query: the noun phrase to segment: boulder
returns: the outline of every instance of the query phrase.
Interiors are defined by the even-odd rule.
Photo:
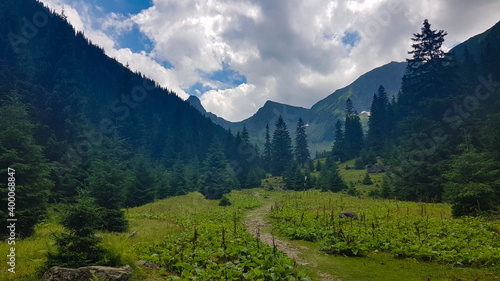
[[[341,211],[339,215],[339,218],[348,218],[357,219],[357,214],[355,212],[351,211]]]
[[[59,267],[55,266],[50,268],[43,276],[43,280],[50,281],[88,281],[95,277],[100,278],[105,278],[106,281],[128,281],[132,275],[131,266],[127,265],[120,268],[107,267],[103,266],[91,266],[78,268],[76,269]]]
[[[387,166],[382,165],[378,163],[377,163],[372,166],[373,167],[368,168],[368,173],[383,173],[388,170],[389,170],[389,167]]]
[[[160,267],[157,264],[150,262],[142,260],[141,260],[134,263],[138,266],[139,266],[150,269],[157,269]]]

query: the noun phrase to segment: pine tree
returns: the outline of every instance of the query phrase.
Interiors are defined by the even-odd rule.
[[[271,172],[272,162],[272,147],[270,135],[269,130],[269,126],[270,125],[266,124],[266,130],[265,141],[263,159],[263,167],[266,172],[269,173]]]
[[[62,215],[62,224],[67,231],[56,236],[56,240],[57,252],[48,252],[45,267],[49,268],[53,266],[58,266],[74,268],[105,263],[104,259],[106,251],[100,244],[101,238],[94,236],[99,226],[99,222],[103,220],[100,215],[100,209],[93,198],[89,196],[88,192],[82,190],[76,199],[76,203],[69,204],[64,207],[64,211]]]
[[[291,161],[289,167],[286,171],[284,176],[285,188],[291,190],[304,190],[305,188],[305,182],[304,177],[306,176],[302,173],[298,164],[296,161]]]
[[[156,190],[157,192],[158,177],[159,171],[156,170],[143,154],[140,153],[133,159],[132,168],[134,175],[134,179],[132,183],[128,187],[125,204],[128,207],[133,207],[143,205],[150,202],[153,202],[157,195]]]
[[[310,158],[310,151],[309,153],[307,138],[305,130],[305,125],[302,119],[303,118],[299,118],[297,125],[296,131],[295,146],[295,157],[299,165],[303,166]]]
[[[383,86],[380,86],[377,93],[375,93],[372,102],[368,124],[367,145],[372,151],[378,155],[381,155],[384,151],[386,145],[386,141],[389,136],[391,128],[389,128],[390,122],[389,124],[388,117],[389,103],[388,99],[387,94]]]
[[[346,102],[346,107],[344,137],[344,141],[348,157],[351,158],[357,157],[364,145],[363,140],[363,133],[360,118],[357,112],[353,108],[352,102],[349,97]]]
[[[454,75],[451,66],[453,66],[453,59],[442,50],[442,45],[447,34],[444,30],[432,30],[428,20],[425,19],[420,33],[413,34],[412,42],[416,42],[412,46],[413,50],[408,52],[413,57],[407,60],[408,64],[402,80],[403,104],[408,109],[405,114],[411,116],[421,116],[433,120],[442,120],[442,114],[449,104],[449,100],[440,100],[457,90],[453,85]]]
[[[134,177],[130,176],[130,172],[121,164],[117,158],[106,155],[100,155],[100,157],[93,160],[89,170],[89,175],[85,182],[92,196],[96,199],[96,203],[102,208],[102,229],[107,231],[122,232],[128,230],[128,221],[125,219],[123,211],[119,210],[124,207],[126,196],[126,192],[129,188],[128,186],[133,183]]]
[[[231,190],[239,187],[239,183],[233,170],[228,163],[224,154],[219,144],[215,142],[212,145],[203,164],[203,174],[200,180],[201,193],[208,199],[221,199],[223,195]]]
[[[453,204],[452,209],[453,216],[476,216],[493,209],[500,196],[500,170],[493,159],[486,153],[478,153],[474,148],[465,150],[461,155],[454,157],[449,170],[444,176],[447,181],[445,184],[445,198]]]
[[[318,180],[318,187],[323,191],[329,191],[336,192],[347,189],[347,186],[341,177],[339,169],[335,159],[331,157],[327,157],[326,162],[320,173],[320,176]]]
[[[392,197],[392,190],[390,182],[390,177],[387,175],[385,175],[383,179],[383,181],[380,195],[383,199],[384,198],[388,199]]]
[[[370,176],[368,172],[366,172],[365,176],[362,182],[365,185],[372,185],[373,183]]]
[[[335,139],[332,148],[332,156],[337,160],[343,163],[346,159],[347,161],[346,153],[346,149],[344,137],[344,133],[342,129],[342,124],[340,120],[337,120],[336,124],[335,125]]]
[[[293,157],[292,151],[291,140],[287,127],[281,115],[280,115],[277,121],[275,130],[273,134],[272,143],[272,167],[273,175],[277,176],[281,176],[285,172]]]
[[[5,208],[0,209],[0,214],[2,231],[6,229],[8,216],[7,209],[7,200],[9,191],[15,194],[15,203],[14,218],[19,218],[16,224],[16,233],[23,237],[27,237],[33,234],[35,225],[46,215],[47,204],[50,190],[54,185],[50,178],[50,169],[44,158],[42,146],[36,144],[34,138],[34,132],[35,126],[29,119],[27,106],[20,102],[18,94],[12,93],[3,99],[0,109],[0,171],[3,176],[0,180],[0,190],[2,194],[0,202]],[[8,182],[8,178],[16,179]]]

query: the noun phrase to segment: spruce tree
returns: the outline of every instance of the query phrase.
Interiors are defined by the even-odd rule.
[[[56,240],[57,252],[48,252],[45,266],[49,268],[53,266],[57,266],[74,268],[106,263],[104,258],[106,253],[105,249],[100,244],[102,239],[95,236],[96,230],[100,227],[99,222],[103,220],[100,215],[101,208],[95,203],[95,199],[89,196],[88,191],[81,190],[80,195],[76,197],[76,203],[68,204],[64,207],[62,215],[62,224],[67,231],[56,236]]]
[[[349,158],[353,158],[358,156],[360,152],[364,145],[363,140],[363,133],[360,118],[357,112],[353,108],[353,104],[349,97],[346,102],[345,126],[344,135],[344,142],[346,146],[347,154]]]
[[[289,167],[285,173],[284,176],[285,188],[291,190],[304,190],[305,188],[305,175],[302,173],[298,164],[296,161],[291,161]]]
[[[233,170],[228,163],[224,154],[218,143],[214,142],[208,152],[203,165],[203,174],[200,180],[201,193],[208,199],[221,199],[223,195],[231,190],[239,187],[239,183]]]
[[[368,122],[367,145],[372,151],[378,155],[381,155],[384,151],[386,144],[386,140],[388,139],[390,131],[388,117],[388,111],[389,103],[388,99],[387,94],[382,84],[374,95],[370,111],[369,121]]]
[[[325,164],[320,173],[320,176],[318,180],[318,187],[323,191],[329,191],[336,192],[347,189],[347,186],[341,177],[339,169],[335,159],[331,157],[327,157]]]
[[[85,180],[91,195],[96,199],[96,203],[102,208],[102,229],[107,231],[120,232],[127,230],[129,222],[125,219],[124,214],[120,209],[124,207],[124,203],[126,199],[126,191],[128,187],[133,181],[135,177],[130,177],[122,165],[115,159],[95,159],[91,164],[89,177]]]
[[[293,158],[291,140],[287,127],[281,115],[280,115],[277,121],[275,130],[273,134],[272,143],[272,169],[273,175],[277,176],[281,176],[286,170],[290,162]]]
[[[370,176],[368,172],[366,172],[365,176],[362,182],[365,185],[372,185],[373,183]]]
[[[157,186],[159,178],[158,175],[160,174],[147,159],[143,154],[139,153],[132,161],[132,169],[134,176],[132,184],[128,185],[128,188],[126,196],[125,206],[129,207],[133,207],[143,205],[150,202],[153,202],[156,197],[157,199]]]
[[[303,118],[299,118],[297,125],[296,131],[295,146],[295,157],[297,161],[298,164],[302,166],[310,159],[310,151],[309,153],[307,138],[305,130],[305,125],[302,119]]]
[[[266,130],[265,141],[263,159],[263,167],[265,171],[265,172],[269,173],[271,172],[272,162],[272,147],[270,135],[269,130],[269,124],[266,124]]]
[[[454,77],[453,70],[450,68],[453,64],[453,59],[442,50],[442,45],[447,34],[444,30],[432,30],[430,24],[426,18],[421,29],[421,33],[414,34],[412,46],[413,50],[408,52],[413,57],[406,60],[408,61],[406,72],[402,80],[402,89],[403,95],[401,101],[401,105],[405,107],[404,113],[406,116],[415,117],[419,116],[438,121],[442,119],[443,112],[447,109],[450,101],[445,98],[450,94],[457,94],[458,92],[453,84]]]
[[[497,163],[486,153],[480,153],[473,148],[465,151],[460,155],[454,157],[449,170],[444,176],[446,180],[444,197],[453,204],[451,213],[455,216],[476,216],[494,209],[500,197],[500,170]]]
[[[346,159],[347,161],[346,153],[346,149],[344,137],[344,133],[342,129],[342,124],[340,120],[337,120],[336,124],[335,125],[335,139],[332,148],[332,156],[337,160],[343,163]]]
[[[0,202],[3,206],[0,210],[0,225],[3,231],[7,229],[7,218],[16,218],[16,233],[23,237],[27,237],[33,234],[35,225],[45,216],[50,190],[54,185],[50,178],[50,169],[44,158],[42,146],[36,144],[34,138],[35,125],[30,120],[27,106],[22,103],[17,94],[13,93],[2,99],[0,110],[0,172],[3,176],[0,180],[0,190],[2,194]],[[9,210],[7,202],[9,191],[15,195],[15,209]],[[13,217],[7,213],[12,211]]]

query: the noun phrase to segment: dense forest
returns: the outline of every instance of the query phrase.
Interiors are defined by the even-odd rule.
[[[50,203],[71,203],[82,190],[88,191],[102,211],[102,228],[110,230],[122,230],[127,227],[120,209],[144,204],[154,200],[200,190],[207,198],[220,198],[222,193],[236,188],[259,185],[264,174],[257,164],[260,158],[256,149],[250,142],[246,130],[233,134],[214,124],[168,89],[164,89],[151,80],[106,56],[102,48],[96,46],[67,23],[64,13],[57,14],[36,1],[1,1],[0,14],[5,23],[0,28],[0,169],[5,176],[9,168],[15,169],[16,199],[16,215],[24,219],[17,224],[17,231],[23,238],[32,234],[34,225],[43,218]],[[7,194],[8,177],[1,177],[2,194]],[[1,211],[2,228],[5,229],[7,213],[3,207]],[[1,196],[1,204],[7,206],[7,196]]]
[[[127,229],[127,222],[121,209],[140,205],[160,199],[199,190],[207,199],[219,199],[232,189],[259,187],[265,175],[282,176],[286,189],[301,190],[313,188],[335,192],[349,189],[339,174],[338,163],[355,159],[355,169],[365,169],[381,162],[388,170],[382,187],[373,196],[404,200],[453,203],[453,215],[485,215],[497,211],[500,197],[500,86],[500,47],[494,43],[500,32],[498,23],[474,51],[465,47],[462,53],[445,53],[441,48],[447,32],[433,29],[426,19],[420,32],[413,35],[413,43],[401,90],[397,96],[388,96],[382,84],[374,92],[367,132],[363,131],[359,115],[355,110],[351,100],[347,99],[344,118],[335,124],[335,140],[324,162],[311,159],[307,138],[307,125],[299,117],[293,138],[282,117],[276,122],[274,132],[267,127],[264,147],[253,144],[246,128],[236,132],[227,131],[215,124],[169,90],[161,87],[151,80],[106,56],[102,48],[96,46],[67,23],[64,13],[58,14],[31,0],[8,0],[0,3],[0,13],[3,23],[0,27],[0,169],[3,176],[11,169],[15,171],[16,215],[24,219],[17,224],[17,231],[24,237],[31,235],[36,224],[44,218],[50,203],[72,203],[84,210],[90,205],[101,214],[95,227],[103,230],[120,231]],[[1,227],[6,230],[8,213],[3,207],[0,211]],[[8,194],[8,177],[1,176],[1,194]],[[0,204],[7,207],[7,198],[2,195]]]

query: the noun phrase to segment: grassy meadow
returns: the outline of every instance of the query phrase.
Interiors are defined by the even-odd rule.
[[[279,269],[273,268],[274,272],[282,272],[272,278],[284,274],[289,275],[288,280],[341,280],[345,281],[410,280],[500,280],[500,264],[482,259],[480,250],[487,244],[495,246],[500,243],[500,222],[483,219],[479,221],[452,218],[449,204],[430,204],[366,198],[367,194],[382,183],[382,174],[371,174],[373,185],[367,186],[361,183],[365,175],[365,170],[345,169],[345,165],[354,166],[349,163],[341,165],[341,173],[347,183],[358,191],[357,197],[343,193],[322,193],[316,190],[295,192],[279,190],[281,178],[267,178],[263,183],[264,188],[234,191],[228,196],[233,205],[229,207],[218,207],[218,201],[206,200],[199,192],[162,200],[124,211],[130,225],[128,233],[102,233],[103,244],[121,265],[130,264],[134,270],[133,280],[193,280],[197,276],[202,280],[215,280],[213,276],[222,276],[219,280],[233,280],[240,277],[246,280],[273,280],[264,270],[249,270],[249,267],[267,268],[280,263]],[[51,211],[49,219],[37,226],[35,235],[27,239],[16,241],[16,274],[0,271],[0,280],[40,280],[38,272],[44,262],[47,251],[54,250],[53,236],[64,230],[57,222],[57,212]],[[273,255],[273,249],[260,243],[245,232],[243,222],[245,215],[259,207],[270,211],[263,219],[271,225],[261,232],[273,233],[277,238],[290,243],[296,248],[301,259],[307,261],[308,265],[297,264],[286,257],[280,256],[278,260],[270,260]],[[432,247],[437,236],[454,244],[457,254],[466,258],[470,255],[478,256],[478,260],[470,262],[458,262],[452,257],[441,258]],[[353,210],[360,216],[359,220],[339,220],[338,215],[339,210]],[[133,264],[139,260],[153,261],[161,265],[161,269],[146,269]],[[445,235],[434,228],[441,228],[453,238],[453,231],[460,232],[464,239],[446,240]],[[500,249],[490,247],[488,255],[491,259],[500,257]],[[398,255],[389,245],[393,238],[402,248]],[[255,260],[254,264],[239,259],[241,252]],[[4,240],[0,244],[0,251],[5,254],[10,246]],[[212,262],[208,265],[193,257],[204,255]],[[476,241],[472,235],[480,236],[477,231],[484,231],[484,237]],[[420,248],[430,250],[424,255],[417,255]],[[409,249],[415,250],[415,255],[404,253]],[[128,237],[134,231],[138,231],[134,237]],[[398,231],[407,233],[396,237]],[[246,267],[238,268],[242,263],[247,263]],[[456,253],[443,246],[451,254]],[[248,248],[238,246],[244,243]],[[468,228],[471,234],[467,236]]]

